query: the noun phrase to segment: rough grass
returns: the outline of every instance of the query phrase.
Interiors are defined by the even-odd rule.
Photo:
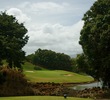
[[[21,96],[17,97],[0,97],[0,100],[66,100],[62,97],[54,96]],[[67,100],[93,100],[88,98],[87,99],[85,98],[78,98],[68,97]]]

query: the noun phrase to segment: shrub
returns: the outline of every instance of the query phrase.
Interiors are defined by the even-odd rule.
[[[0,84],[0,96],[13,96],[17,95],[15,96],[20,95],[28,95],[33,94],[33,92],[28,82],[27,81],[27,80],[22,72],[16,69],[12,69],[7,67],[1,67],[0,70],[0,81],[1,79]]]

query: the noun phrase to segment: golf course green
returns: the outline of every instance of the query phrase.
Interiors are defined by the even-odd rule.
[[[25,74],[27,79],[29,80],[27,81],[36,82],[48,82],[63,83],[78,83],[85,82],[89,82],[94,80],[93,78],[86,75],[82,75],[72,72],[61,70],[49,70],[41,68],[41,70],[35,70],[34,68],[35,66],[30,63],[26,62],[24,66],[23,65],[24,70],[24,74]]]
[[[39,70],[37,71],[26,71],[24,72],[26,76],[27,79],[32,82],[48,82],[63,83],[74,83],[87,82],[95,80],[91,77],[83,75],[78,74],[71,72],[60,70],[40,70],[42,71]]]

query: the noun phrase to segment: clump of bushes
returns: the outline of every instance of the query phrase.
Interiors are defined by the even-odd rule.
[[[27,80],[22,72],[17,69],[14,68],[14,69],[9,68],[5,66],[6,67],[1,66],[3,67],[0,67],[0,96],[12,96],[27,95],[31,95],[32,94],[33,96],[33,91],[28,82],[27,81]]]
[[[35,66],[34,69],[37,70],[42,70],[42,68],[38,66]]]

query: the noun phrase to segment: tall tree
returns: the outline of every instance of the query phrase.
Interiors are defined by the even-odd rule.
[[[27,31],[27,29],[25,28],[23,23],[19,23],[17,19],[13,16],[11,15],[7,15],[6,12],[1,12],[0,15],[0,52],[1,54],[0,59],[7,59],[5,60],[9,63],[9,67],[17,67],[21,68],[21,63],[22,65],[25,56],[25,52],[21,49],[24,47],[28,40],[28,36],[26,35]]]
[[[39,49],[35,52],[35,54],[33,58],[33,62],[32,60],[33,64],[38,65],[40,65],[44,67],[44,68],[56,70],[56,69],[59,70],[67,70],[71,71],[72,69],[71,63],[71,59],[70,56],[67,55],[63,53],[57,53],[51,50],[43,49],[45,50]]]
[[[81,72],[86,73],[88,74],[89,70],[89,66],[87,62],[87,60],[84,54],[83,53],[81,54],[77,54],[77,57],[75,59],[75,67],[77,68],[77,72]]]
[[[92,68],[95,75],[95,78],[100,79],[104,82],[104,84],[110,87],[110,78],[108,78],[110,75],[110,0],[97,0],[90,9],[90,10],[87,11],[83,18],[84,22],[84,25],[82,30],[80,34],[81,34],[80,38],[80,42],[79,42],[82,46],[84,53],[88,58],[90,64]]]

